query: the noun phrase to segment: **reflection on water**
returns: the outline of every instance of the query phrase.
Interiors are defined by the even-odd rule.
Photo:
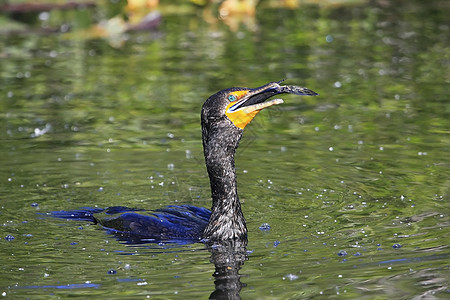
[[[237,242],[232,244],[229,243],[225,244],[216,244],[209,247],[209,251],[211,252],[211,261],[215,267],[214,277],[215,291],[210,295],[210,299],[240,299],[240,291],[246,284],[241,283],[239,271],[244,263],[248,258],[247,256],[246,243],[244,244]]]
[[[448,297],[448,287],[448,192],[450,185],[448,122],[449,46],[448,1],[417,1],[377,2],[350,5],[301,5],[297,10],[261,5],[255,16],[255,32],[239,25],[236,33],[220,22],[210,25],[191,12],[169,13],[161,10],[163,20],[156,31],[129,33],[121,48],[112,48],[106,40],[67,34],[38,34],[0,35],[0,164],[1,274],[0,294],[15,297],[79,296],[125,298],[135,295],[157,298],[204,298],[226,294],[249,299],[334,297],[363,298]],[[228,248],[208,249],[203,244],[123,245],[97,226],[42,217],[45,212],[120,205],[152,210],[169,205],[189,204],[210,208],[210,192],[202,155],[199,111],[205,97],[228,86],[253,86],[287,78],[286,84],[306,85],[321,94],[317,99],[300,99],[286,95],[284,105],[263,112],[247,128],[236,158],[239,190],[249,230],[249,245],[226,252]],[[270,224],[270,230],[258,229],[264,223]]]

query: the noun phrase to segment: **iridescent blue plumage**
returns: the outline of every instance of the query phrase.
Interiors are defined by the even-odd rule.
[[[80,209],[68,211],[55,211],[51,213],[51,216],[63,219],[81,221],[86,221],[96,223],[101,225],[106,229],[108,233],[113,234],[118,240],[133,244],[151,242],[155,243],[162,242],[174,242],[183,244],[199,242],[210,217],[211,213],[209,209],[188,205],[173,205],[152,211],[147,211],[139,209],[134,209],[122,206],[115,206],[104,209],[87,207]]]

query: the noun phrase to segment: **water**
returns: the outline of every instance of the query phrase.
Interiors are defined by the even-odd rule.
[[[285,104],[261,112],[247,128],[236,158],[239,190],[249,230],[248,257],[233,280],[243,299],[353,298],[406,299],[415,297],[448,298],[449,290],[449,146],[449,9],[447,1],[403,1],[395,3],[325,6],[305,5],[293,10],[260,5],[253,32],[242,24],[236,32],[221,23],[209,24],[198,17],[199,9],[183,5],[177,13],[162,5],[163,22],[156,31],[131,33],[122,47],[114,48],[109,39],[89,38],[83,34],[1,34],[0,137],[1,256],[0,293],[11,298],[85,297],[132,298],[207,298],[216,288],[211,254],[202,244],[182,245],[123,245],[95,225],[47,218],[45,212],[83,207],[122,205],[150,209],[178,203],[210,207],[210,192],[202,155],[199,115],[201,104],[213,92],[231,86],[253,87],[288,77],[287,84],[305,85],[321,95],[313,98],[284,95]],[[68,18],[83,18],[90,10],[50,14],[55,23]]]

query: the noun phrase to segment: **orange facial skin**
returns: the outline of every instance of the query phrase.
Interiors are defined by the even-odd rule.
[[[231,102],[227,105],[225,114],[233,123],[237,128],[244,129],[249,122],[255,117],[257,113],[261,111],[261,110],[270,106],[279,104],[284,102],[280,99],[275,99],[265,102],[247,106],[242,107],[235,110],[231,108],[236,105],[245,100],[241,100],[248,94],[249,90],[233,91],[227,96],[230,101]]]

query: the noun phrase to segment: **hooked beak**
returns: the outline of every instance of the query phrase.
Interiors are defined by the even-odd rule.
[[[279,86],[282,81],[276,82],[272,82],[258,88],[241,90],[239,91],[231,92],[228,97],[233,96],[236,100],[229,103],[226,108],[226,115],[236,126],[242,129],[255,117],[258,112],[265,108],[283,103],[283,100],[278,98],[267,101],[266,100],[273,96],[278,94],[287,93],[305,96],[314,96],[318,95],[317,93],[304,87],[294,86]]]

